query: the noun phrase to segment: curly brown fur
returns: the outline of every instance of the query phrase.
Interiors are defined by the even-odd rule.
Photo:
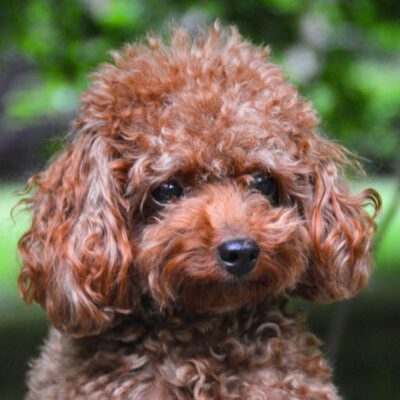
[[[55,398],[80,399],[238,399],[337,399],[336,391],[329,380],[330,370],[318,351],[318,342],[314,336],[300,329],[301,320],[286,315],[282,304],[272,302],[248,307],[239,312],[208,316],[181,315],[165,314],[161,316],[147,307],[142,319],[136,318],[126,319],[123,325],[103,335],[75,340],[55,330],[52,331],[41,358],[33,367],[30,398],[51,399]]]
[[[30,375],[28,399],[338,399],[335,388],[330,382],[330,370],[319,352],[317,339],[303,331],[301,321],[285,312],[281,299],[293,294],[318,302],[352,297],[366,285],[371,266],[371,243],[375,220],[362,207],[369,202],[377,212],[380,206],[379,195],[371,189],[353,197],[343,178],[343,169],[352,165],[345,150],[317,133],[318,121],[311,104],[299,96],[295,87],[287,83],[280,69],[268,61],[269,49],[256,47],[242,39],[234,28],[224,30],[215,25],[192,39],[184,29],[173,30],[170,46],[151,36],[147,44],[128,45],[122,52],[113,52],[114,64],[105,64],[93,76],[94,81],[82,98],[82,107],[74,124],[75,136],[70,145],[43,171],[29,180],[35,194],[25,202],[33,209],[32,228],[21,238],[19,246],[23,261],[19,284],[25,300],[40,302],[55,327]],[[252,238],[261,249],[254,270],[239,278],[223,269],[217,255],[219,244],[234,238]],[[167,182],[174,182],[183,192],[164,205],[154,200],[156,189]],[[261,175],[276,183],[277,193],[270,198],[254,188],[255,177]]]

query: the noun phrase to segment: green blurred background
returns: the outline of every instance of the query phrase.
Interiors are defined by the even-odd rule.
[[[358,153],[370,178],[353,184],[355,191],[371,185],[381,193],[385,208],[378,223],[376,271],[367,290],[355,300],[327,306],[311,306],[301,303],[310,313],[310,325],[325,342],[325,352],[335,367],[335,379],[345,399],[400,399],[400,250],[400,98],[400,2],[396,0],[324,0],[319,1],[295,0],[226,0],[202,1],[176,0],[2,0],[2,10],[0,14],[0,348],[0,399],[20,399],[25,391],[24,378],[29,360],[36,355],[48,329],[44,313],[36,307],[27,307],[19,300],[16,282],[19,267],[16,256],[16,242],[29,223],[29,215],[17,214],[14,222],[9,213],[16,200],[15,193],[22,188],[26,178],[43,168],[47,159],[58,150],[79,102],[79,96],[88,84],[88,74],[100,63],[110,59],[107,52],[137,38],[149,30],[166,33],[171,22],[177,22],[190,28],[219,19],[224,23],[236,23],[244,36],[258,43],[271,44],[273,61],[284,66],[290,79],[299,85],[302,94],[312,99],[321,116],[323,130],[333,139]]]

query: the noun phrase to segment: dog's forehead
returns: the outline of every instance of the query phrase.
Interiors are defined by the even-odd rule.
[[[233,90],[211,93],[204,89],[193,87],[190,92],[185,91],[169,96],[169,103],[160,113],[151,131],[147,131],[152,141],[146,141],[146,151],[152,154],[152,167],[154,171],[169,173],[173,171],[186,170],[206,171],[215,175],[235,174],[257,169],[274,169],[294,162],[299,151],[297,141],[289,139],[290,133],[297,129],[294,121],[282,115],[280,108],[269,104],[268,96],[261,91],[250,96],[241,96],[242,87],[238,86]]]
[[[300,153],[311,137],[308,133],[315,125],[316,119],[311,105],[300,98],[295,87],[287,84],[278,69],[269,70],[266,66],[267,78],[257,71],[244,72],[240,75],[224,75],[223,70],[211,73],[205,72],[194,74],[188,73],[175,84],[159,84],[165,91],[161,93],[158,86],[154,88],[154,96],[148,99],[144,108],[141,102],[134,122],[135,130],[145,137],[143,151],[152,155],[152,168],[156,171],[172,172],[181,169],[196,169],[207,170],[215,174],[223,174],[233,170],[241,171],[264,166],[273,169],[278,165],[283,165],[301,157]]]
[[[288,144],[281,136],[274,134],[255,124],[234,124],[224,127],[220,125],[217,119],[211,120],[208,127],[203,130],[198,126],[193,126],[188,120],[186,124],[173,127],[169,126],[163,126],[158,134],[154,136],[150,146],[147,150],[151,159],[151,170],[157,175],[165,177],[179,173],[203,174],[216,176],[237,175],[258,170],[267,170],[271,171],[283,168],[298,162],[296,155],[298,151],[296,143]]]

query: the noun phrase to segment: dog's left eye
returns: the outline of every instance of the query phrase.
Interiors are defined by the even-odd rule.
[[[162,184],[154,189],[152,193],[152,196],[155,201],[160,204],[165,204],[174,199],[182,197],[184,193],[182,186],[178,182],[174,181],[169,181]]]
[[[279,191],[279,186],[277,181],[272,176],[263,174],[257,174],[253,176],[253,181],[251,187],[259,191],[270,200],[271,204],[275,206],[279,205],[280,200]]]

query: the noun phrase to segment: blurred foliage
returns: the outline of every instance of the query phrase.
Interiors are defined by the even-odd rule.
[[[320,1],[302,0],[206,0],[202,1],[184,0],[3,0],[0,22],[0,50],[1,60],[16,54],[33,66],[7,95],[4,104],[4,118],[9,125],[23,126],[45,116],[55,117],[76,110],[80,94],[87,84],[87,75],[101,62],[108,60],[107,51],[121,46],[124,42],[133,40],[149,30],[166,32],[171,21],[191,26],[198,23],[206,23],[218,18],[224,22],[238,25],[243,35],[258,43],[272,44],[274,61],[284,64],[290,78],[300,85],[302,93],[314,100],[323,121],[322,129],[342,143],[372,161],[368,168],[374,172],[391,172],[399,149],[400,101],[400,2],[396,0],[326,0]]]

